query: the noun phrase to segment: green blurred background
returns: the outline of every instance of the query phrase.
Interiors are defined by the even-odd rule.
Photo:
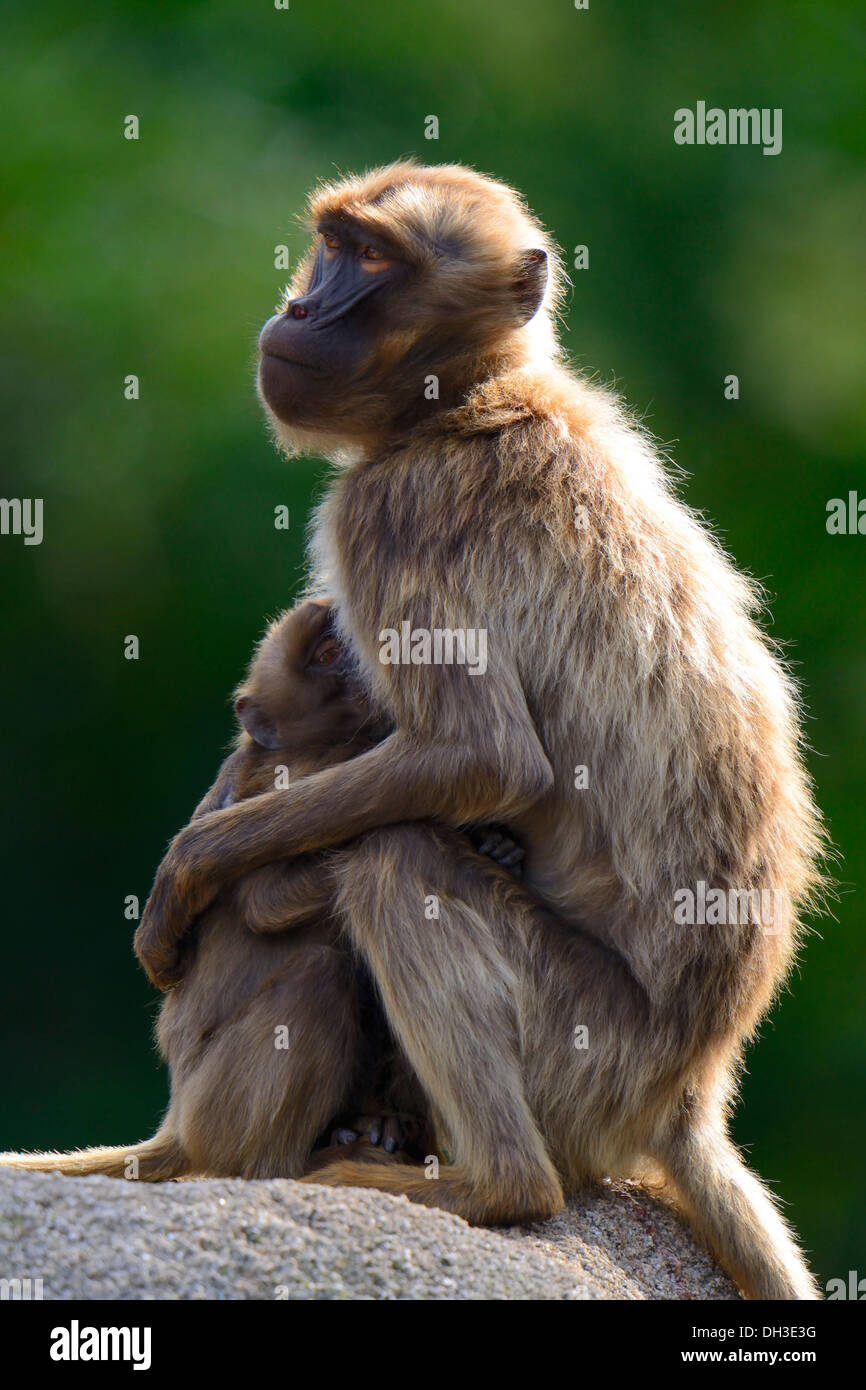
[[[5,6],[2,168],[2,496],[45,497],[45,543],[0,537],[3,589],[3,995],[0,1147],[60,1147],[138,1139],[153,1131],[166,1097],[165,1078],[149,1041],[157,1001],[132,957],[124,896],[145,896],[164,845],[204,791],[233,729],[227,696],[266,617],[292,600],[301,572],[305,517],[325,474],[319,460],[286,464],[271,450],[253,393],[254,340],[287,275],[274,269],[274,245],[303,246],[294,218],[315,179],[412,153],[433,163],[460,159],[518,185],[564,247],[590,246],[590,269],[574,272],[567,345],[577,363],[620,388],[688,472],[683,494],[715,523],[738,562],[768,584],[775,636],[787,643],[805,691],[820,799],[843,857],[837,916],[818,923],[802,967],[752,1053],[735,1135],[786,1200],[823,1281],[853,1268],[865,1276],[863,1155],[866,1142],[862,864],[864,844],[864,537],[826,534],[826,501],[865,486],[864,442],[864,26],[855,2],[596,4],[581,13],[567,0],[528,5],[459,0],[424,5],[315,3],[113,3]],[[784,109],[784,152],[674,145],[673,111],[697,102]],[[141,401],[123,400],[126,374],[141,376]],[[125,634],[140,636],[141,660],[123,660]],[[122,138],[124,116],[141,118],[139,142]],[[741,400],[724,400],[723,378],[739,375]],[[292,510],[288,533],[272,526],[278,502]],[[424,118],[439,116],[440,140],[424,140]]]

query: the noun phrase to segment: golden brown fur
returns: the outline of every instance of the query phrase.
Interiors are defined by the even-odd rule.
[[[372,294],[344,332],[366,332],[365,348],[332,378],[327,410],[320,372],[304,397],[294,356],[315,337],[323,259],[301,267],[282,314],[264,329],[260,389],[278,440],[288,449],[325,448],[341,466],[314,521],[314,589],[331,591],[374,698],[392,713],[396,731],[371,751],[283,790],[204,817],[179,834],[160,870],[136,942],[154,980],[176,978],[178,941],[222,882],[273,860],[364,837],[335,858],[344,926],[374,976],[392,1028],[424,1086],[454,1165],[435,1182],[408,1172],[337,1167],[325,1178],[387,1187],[480,1221],[519,1220],[556,1211],[567,1191],[588,1178],[659,1165],[722,1262],[754,1298],[814,1297],[814,1283],[768,1194],[743,1165],[725,1131],[741,1051],[786,975],[799,938],[799,914],[816,888],[822,833],[802,763],[795,688],[753,617],[758,598],[699,519],[677,499],[654,447],[613,397],[558,364],[551,323],[559,286],[547,236],[513,192],[464,168],[400,165],[318,191],[310,204],[314,224],[345,230],[335,256],[354,286],[365,272],[351,260],[366,237],[393,257],[391,300]],[[527,847],[527,886],[569,924],[536,929],[507,903],[492,911],[480,871],[478,894],[466,894],[453,859],[406,821],[508,820]],[[460,666],[382,665],[379,634],[406,621],[414,628],[486,629],[490,656],[483,678]],[[772,923],[753,912],[736,926],[681,926],[674,919],[674,894],[702,882],[721,890],[775,889],[779,896]],[[439,400],[427,400],[422,386],[429,371],[443,383]],[[441,898],[440,920],[424,919],[427,894]],[[589,767],[588,788],[575,789],[574,766]],[[577,1025],[588,1026],[589,1047],[573,1047]]]
[[[165,998],[156,1031],[160,1050],[170,1069],[171,1103],[156,1136],[138,1145],[96,1148],[68,1154],[3,1154],[0,1166],[156,1181],[182,1176],[296,1177],[336,1155],[337,1147],[312,1152],[315,1141],[339,1116],[388,1111],[407,1121],[410,1106],[419,1120],[421,1150],[426,1153],[423,1098],[382,1026],[362,970],[342,938],[333,911],[335,884],[321,855],[259,869],[230,886],[198,922],[183,981]],[[327,631],[331,611],[326,602],[309,602],[273,623],[259,646],[247,678],[237,692],[237,706],[245,727],[195,816],[273,788],[277,765],[298,777],[369,748],[376,735],[369,704],[349,675],[310,669],[310,654],[338,647]],[[341,1150],[379,1161],[396,1159],[359,1141]],[[274,745],[269,752],[248,731]],[[282,1033],[289,1046],[276,1046]]]

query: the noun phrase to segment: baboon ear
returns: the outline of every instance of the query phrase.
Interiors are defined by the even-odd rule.
[[[255,701],[247,696],[242,696],[235,701],[235,712],[246,731],[258,746],[268,750],[274,750],[281,746],[277,729],[274,723],[266,718]]]
[[[517,301],[520,324],[524,324],[530,321],[541,305],[548,279],[547,254],[543,249],[533,249],[521,254],[516,264],[514,285]]]

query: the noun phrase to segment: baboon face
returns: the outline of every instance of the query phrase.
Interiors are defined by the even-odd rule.
[[[257,651],[247,678],[238,691],[234,710],[253,743],[261,750],[316,750],[351,741],[366,734],[373,743],[384,731],[374,722],[372,709],[358,678],[351,654],[339,641],[335,633],[333,607],[326,601],[310,601],[287,613],[271,626]]]
[[[268,321],[261,332],[259,382],[265,402],[281,420],[315,424],[326,405],[351,382],[356,383],[373,364],[375,349],[386,329],[386,304],[395,315],[398,291],[411,281],[411,268],[405,260],[397,260],[379,238],[378,244],[357,225],[340,224],[328,219],[321,224],[306,291],[290,299],[284,311]]]
[[[485,372],[485,360],[491,355],[520,357],[519,335],[541,306],[548,280],[547,237],[510,188],[457,166],[420,168],[402,163],[319,191],[311,198],[310,223],[316,240],[289,287],[281,311],[266,323],[259,338],[259,392],[279,435],[291,443],[291,430],[315,430],[350,438],[429,412],[431,400],[450,400]]]

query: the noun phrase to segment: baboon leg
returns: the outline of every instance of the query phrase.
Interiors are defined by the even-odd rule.
[[[374,1187],[407,1194],[411,1200],[451,1210],[478,1224],[507,1223],[546,1217],[564,1206],[562,1189],[523,1093],[516,975],[497,946],[493,928],[463,894],[465,871],[449,854],[452,844],[427,825],[409,825],[372,832],[336,858],[337,904],[346,929],[376,982],[389,1024],[431,1103],[443,1149],[451,1161],[434,1180],[418,1169],[337,1163],[309,1181]]]
[[[292,950],[250,999],[244,999],[235,1014],[218,1025],[196,1066],[184,1075],[172,1104],[180,1137],[197,1171],[250,1178],[299,1177],[304,1170],[316,1139],[345,1104],[353,1082],[359,1050],[359,1015],[354,965],[348,952],[338,946],[311,945]]]
[[[624,958],[578,926],[566,924],[527,896],[498,918],[503,935],[522,923],[525,948],[517,961],[521,977],[523,1064],[526,1092],[552,1158],[569,1191],[606,1176],[632,1175],[642,1166],[658,1115],[665,1116],[681,1090],[684,1055],[680,1034],[662,1024]]]

